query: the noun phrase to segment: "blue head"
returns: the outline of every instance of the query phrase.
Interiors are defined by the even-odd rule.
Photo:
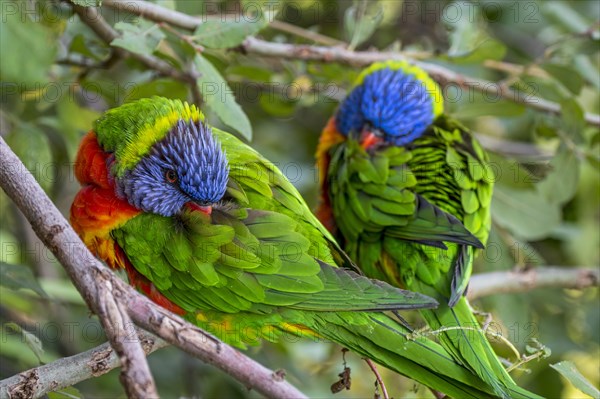
[[[116,178],[117,193],[127,199],[130,204],[144,211],[166,216],[172,216],[180,212],[186,204],[210,214],[211,205],[218,201],[224,196],[228,182],[229,172],[228,162],[219,142],[213,137],[211,129],[200,121],[185,121],[179,120],[172,129],[167,132],[164,138],[154,144],[149,151],[132,169],[125,171],[122,177]]]
[[[421,136],[443,110],[442,97],[438,86],[424,71],[405,62],[391,62],[376,63],[361,73],[354,88],[345,100],[341,104],[336,116],[336,124],[338,131],[344,135],[356,135],[365,148],[377,142],[385,142],[399,146],[406,145]]]

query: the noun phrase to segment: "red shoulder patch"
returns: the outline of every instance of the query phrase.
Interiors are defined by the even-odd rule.
[[[327,173],[331,159],[329,151],[331,147],[345,140],[345,138],[337,129],[335,123],[335,118],[331,117],[329,120],[320,137],[316,153],[316,160],[319,177],[320,193],[319,204],[315,213],[317,217],[321,222],[331,233],[335,233],[336,226],[332,211],[329,195],[329,188],[327,178]]]
[[[95,132],[89,132],[82,141],[76,158],[75,173],[77,178],[83,186],[76,196],[70,210],[70,223],[91,252],[103,260],[112,268],[125,268],[124,255],[110,235],[111,231],[119,227],[141,212],[126,201],[116,196],[113,183],[108,177],[107,159],[110,155],[102,150],[96,139]]]

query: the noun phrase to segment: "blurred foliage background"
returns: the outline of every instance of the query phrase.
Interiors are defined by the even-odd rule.
[[[78,186],[71,169],[79,140],[103,110],[142,97],[158,95],[195,101],[201,91],[209,121],[248,138],[253,131],[252,145],[280,166],[312,206],[317,200],[317,184],[313,156],[320,131],[361,68],[348,65],[267,58],[230,49],[252,34],[274,42],[344,46],[358,50],[401,51],[416,59],[443,65],[468,77],[488,79],[519,91],[526,99],[532,94],[559,104],[562,116],[540,112],[525,104],[448,84],[444,89],[447,111],[472,128],[490,153],[497,180],[493,204],[494,225],[489,245],[476,264],[476,272],[548,266],[597,266],[600,262],[600,134],[597,127],[584,122],[584,112],[598,113],[600,98],[600,3],[595,1],[383,1],[363,2],[322,0],[272,1],[220,1],[156,0],[162,7],[201,17],[206,22],[193,32],[145,20],[127,12],[103,6],[100,13],[122,36],[108,45],[82,22],[68,1],[1,1],[1,94],[0,133],[66,216]],[[14,205],[0,192],[0,319],[2,323],[0,379],[31,367],[92,348],[106,340],[101,329],[49,251],[43,247]],[[600,311],[597,287],[585,290],[541,289],[522,294],[496,295],[473,302],[478,308],[493,315],[495,327],[523,353],[535,358],[513,373],[522,385],[548,397],[585,397],[548,365],[569,359],[595,387],[600,383]],[[339,346],[305,341],[267,344],[248,353],[268,367],[286,369],[288,379],[311,397],[329,397],[329,388],[343,368]],[[163,397],[256,397],[223,373],[169,347],[149,356],[152,369]],[[66,393],[79,397],[123,397],[116,370],[104,376],[80,383]],[[352,388],[336,397],[373,397],[374,376],[357,356],[346,355],[352,371]],[[116,49],[156,57],[175,70],[201,72],[196,82],[184,82],[159,72]],[[383,374],[393,397],[432,397],[429,391],[391,373]],[[94,0],[77,0],[78,4],[91,5]]]

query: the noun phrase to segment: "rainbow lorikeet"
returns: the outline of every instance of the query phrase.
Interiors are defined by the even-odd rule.
[[[494,176],[488,165],[486,153],[465,127],[443,114],[443,99],[439,87],[423,70],[406,62],[390,62],[375,63],[359,75],[353,88],[322,132],[317,152],[317,159],[321,181],[321,200],[317,213],[321,221],[339,238],[343,248],[367,276],[434,297],[441,303],[438,308],[421,310],[423,317],[453,358],[476,374],[494,389],[497,396],[510,397],[521,392],[500,362],[482,331],[464,295],[468,285],[475,253],[487,240],[491,224],[490,209]]]
[[[384,283],[371,280],[341,266],[351,266],[350,261],[315,217],[297,191],[275,166],[232,135],[209,126],[198,108],[179,101],[155,97],[130,103],[107,112],[83,139],[76,159],[76,176],[83,186],[71,206],[71,223],[91,251],[114,269],[125,269],[132,285],[158,303],[238,347],[255,344],[261,339],[274,341],[287,334],[334,341],[389,368],[454,397],[476,398],[489,396],[492,392],[478,377],[452,359],[446,350],[430,339],[410,336],[410,330],[382,311],[436,306],[435,301],[423,295],[400,290]]]

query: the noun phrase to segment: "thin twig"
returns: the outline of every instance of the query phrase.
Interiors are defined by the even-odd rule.
[[[156,22],[166,22],[188,30],[195,30],[198,25],[203,22],[200,18],[193,17],[186,14],[171,10],[146,1],[136,0],[103,0],[101,5],[116,9],[140,16],[146,19]]]
[[[131,13],[156,22],[164,22],[192,31],[196,29],[201,23],[216,18],[212,14],[204,15],[202,19],[194,17],[158,6],[154,4],[138,0],[107,0],[102,2],[104,6]],[[345,46],[345,42],[317,33],[296,26],[282,21],[274,20],[269,25],[274,29],[308,39],[321,44],[334,46],[338,45]],[[222,19],[227,16],[220,14],[218,17]]]
[[[52,391],[57,391],[91,378],[97,377],[107,373],[121,365],[119,357],[107,342],[92,349],[73,356],[62,358],[52,362],[20,373],[0,381],[0,398],[9,397],[9,392],[27,392],[30,397],[41,397]],[[168,345],[168,343],[152,334],[142,331],[137,331],[145,354],[148,355],[153,352]]]
[[[159,22],[158,25],[161,28],[171,33],[189,45],[198,53],[204,52],[204,47],[194,42],[193,37],[188,35],[183,34],[176,29],[172,27],[168,24],[164,22]]]
[[[525,142],[505,140],[488,135],[479,133],[475,133],[476,138],[485,149],[500,153],[507,156],[514,156],[524,158],[528,158],[540,160],[551,158],[554,154],[554,152],[540,147],[534,144]]]
[[[319,33],[315,32],[281,21],[277,20],[273,20],[269,25],[271,28],[313,41],[327,46],[340,46],[344,47],[348,45],[346,42],[323,35]]]
[[[278,375],[202,330],[154,303],[118,278],[91,254],[59,211],[47,196],[31,174],[2,138],[0,138],[0,185],[23,213],[42,241],[58,259],[91,309],[97,309],[96,301],[99,297],[98,283],[110,282],[109,290],[116,298],[127,307],[127,312],[133,321],[139,326],[200,359],[221,369],[248,387],[254,389],[268,398],[303,398],[307,397]]]
[[[381,377],[376,366],[372,361],[371,359],[367,358],[363,358],[370,368],[374,374],[379,385],[381,389],[384,399],[389,399],[389,396],[385,385],[382,378]]]
[[[493,60],[492,59],[483,61],[483,66],[492,69],[507,73],[510,75],[521,75],[526,73],[532,76],[543,78],[547,78],[550,76],[547,72],[536,65],[525,66],[501,61]]]
[[[538,358],[543,358],[545,355],[544,351],[539,351],[529,356],[523,355],[522,357],[519,361],[513,364],[506,369],[506,371],[510,373],[514,370],[519,368],[520,366]]]
[[[468,294],[468,299],[474,299],[490,295],[523,292],[529,291],[536,288],[549,287],[556,287],[582,289],[588,287],[598,286],[600,282],[600,268],[559,267],[553,266],[541,266],[535,268],[520,270],[492,272],[473,275],[471,279]]]

